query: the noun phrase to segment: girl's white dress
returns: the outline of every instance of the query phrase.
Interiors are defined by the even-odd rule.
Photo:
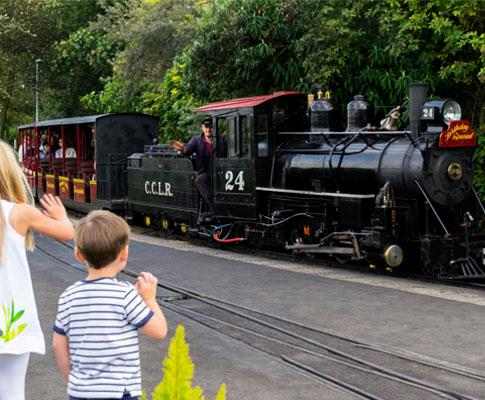
[[[0,354],[20,354],[32,352],[45,354],[45,346],[44,337],[39,322],[25,246],[25,238],[13,229],[9,222],[10,213],[15,203],[0,200],[1,209],[6,223],[5,230],[5,239],[3,247],[3,258],[0,268]]]

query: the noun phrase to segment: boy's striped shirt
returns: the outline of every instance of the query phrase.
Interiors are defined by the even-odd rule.
[[[135,287],[129,283],[112,278],[101,278],[93,281],[84,280],[77,282],[65,290],[59,299],[58,312],[53,331],[69,337],[69,347],[72,369],[69,376],[68,393],[72,397],[93,398],[121,398],[126,390],[133,396],[141,396],[141,377],[137,328],[143,327],[154,313],[149,309],[138,294]]]

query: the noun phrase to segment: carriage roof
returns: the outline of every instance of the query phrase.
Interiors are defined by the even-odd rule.
[[[94,123],[103,118],[110,118],[118,116],[142,116],[148,118],[153,118],[158,119],[158,117],[152,116],[146,114],[138,113],[114,113],[112,114],[104,114],[76,117],[56,119],[41,121],[37,123],[32,123],[19,126],[18,129],[32,128],[36,127],[49,127],[71,125],[83,124],[87,124]]]

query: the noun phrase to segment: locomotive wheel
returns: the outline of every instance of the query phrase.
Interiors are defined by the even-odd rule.
[[[160,226],[165,233],[172,234],[175,230],[174,222],[168,219],[164,218],[160,221]]]

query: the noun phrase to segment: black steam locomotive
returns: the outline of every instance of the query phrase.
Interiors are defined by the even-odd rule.
[[[96,201],[102,200],[104,208],[110,202],[129,217],[168,230],[177,230],[207,236],[221,243],[245,242],[252,246],[279,246],[296,253],[328,255],[342,261],[359,260],[394,268],[404,264],[425,274],[450,278],[480,278],[485,276],[485,239],[480,235],[485,211],[472,185],[473,159],[477,138],[468,121],[462,120],[459,104],[449,99],[427,100],[427,85],[410,85],[409,102],[410,130],[396,131],[395,124],[399,116],[399,107],[391,110],[378,128],[369,123],[369,104],[360,95],[347,105],[347,125],[345,131],[338,131],[335,122],[336,109],[329,99],[320,97],[309,102],[307,95],[296,92],[280,92],[269,95],[211,103],[196,110],[211,117],[215,128],[216,146],[212,164],[212,186],[215,215],[202,219],[203,204],[194,186],[195,173],[192,159],[182,156],[167,145],[148,145],[127,157],[123,175],[118,182],[124,189],[111,191],[124,194],[115,199],[106,199],[98,192],[96,200],[84,199],[96,209]],[[107,169],[102,176],[111,176]],[[147,140],[156,135],[146,134]]]

